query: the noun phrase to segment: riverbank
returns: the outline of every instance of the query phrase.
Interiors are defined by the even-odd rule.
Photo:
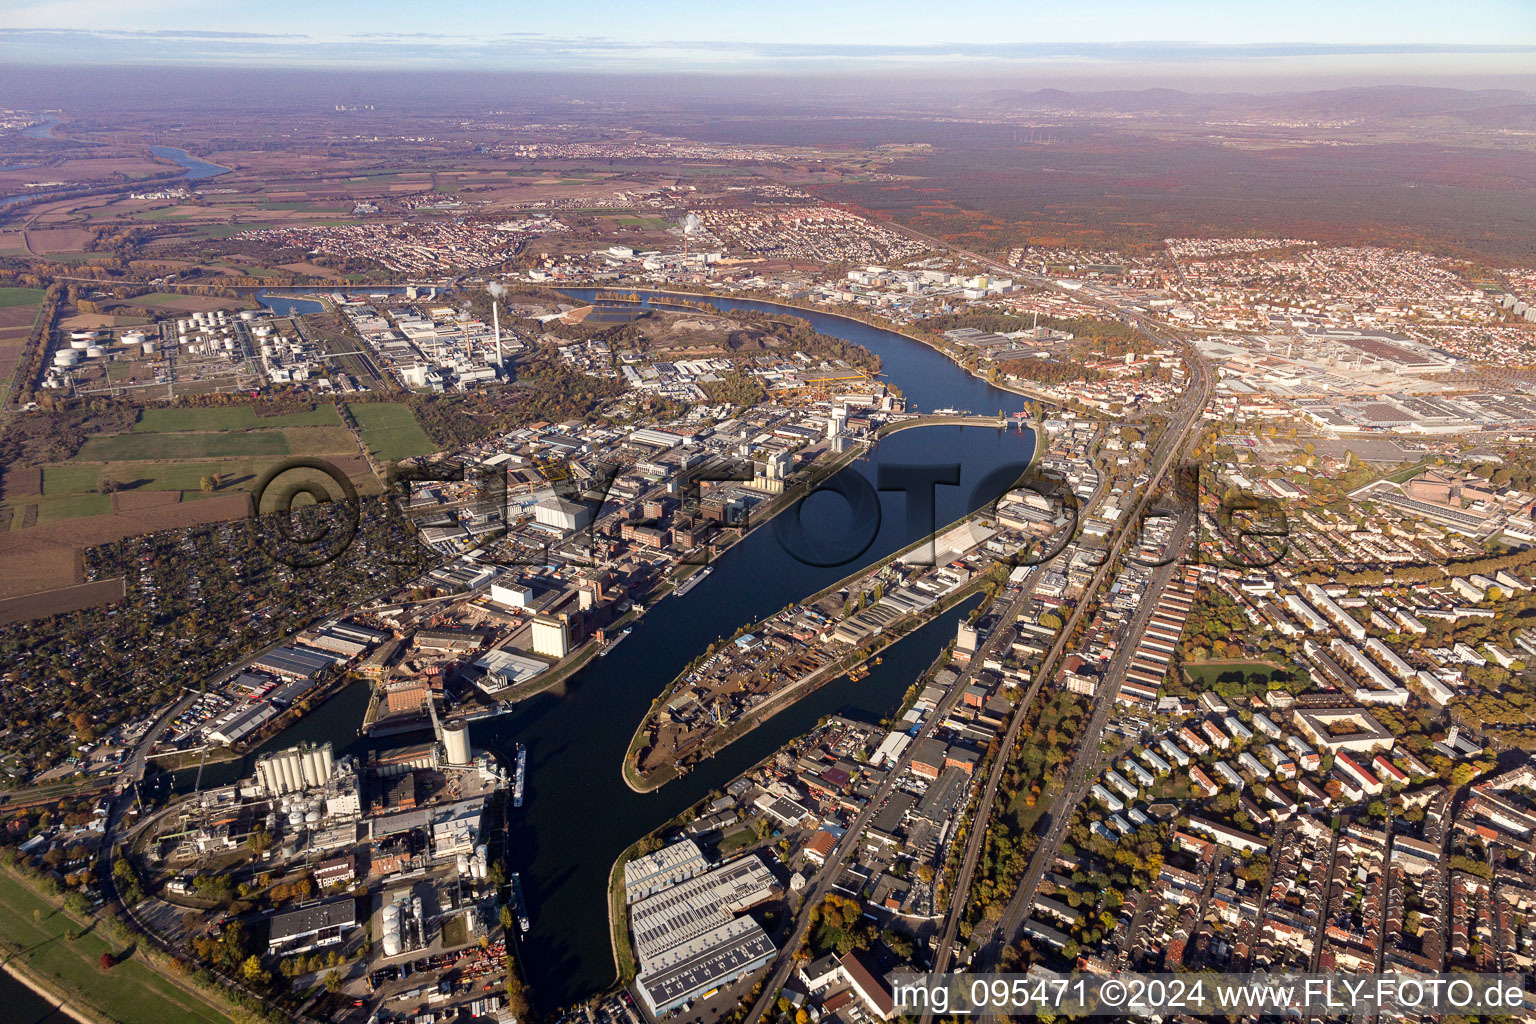
[[[65,997],[44,983],[42,979],[9,956],[0,966],[5,975],[27,989],[49,1004],[55,1012],[62,1014],[81,1024],[112,1024],[107,1018],[96,1016],[73,1004]]]
[[[48,1000],[81,1024],[226,1024],[236,1017],[184,982],[161,971],[129,937],[108,937],[120,930],[115,921],[95,916],[76,917],[34,889],[30,881],[11,869],[0,869],[0,947],[5,950],[4,966],[11,977]],[[103,957],[110,958],[111,967],[102,968]]]
[[[780,307],[788,311],[803,311],[836,318],[891,333],[925,346],[942,356],[958,369],[974,379],[989,386],[1034,401],[1064,409],[1071,409],[1070,404],[1050,395],[1023,388],[1011,382],[995,381],[966,368],[956,361],[951,354],[930,337],[914,333],[902,325],[880,318],[858,316],[813,304],[804,304],[778,296],[752,293],[722,293],[714,290],[682,291],[673,289],[633,288],[632,292],[643,297],[649,295],[714,298],[725,301],[740,301]],[[560,291],[579,289],[601,292],[606,286],[592,283],[561,286]],[[595,304],[603,300],[592,299]]]
[[[856,444],[828,462],[813,465],[809,476],[797,482],[770,501],[762,512],[752,516],[749,526],[717,549],[713,556],[716,560],[745,541],[750,535],[767,524],[778,514],[794,505],[820,483],[845,468],[868,450],[866,446]],[[495,698],[499,704],[511,705],[549,691],[564,682],[594,659],[601,649],[599,645],[589,643],[565,664],[524,683],[517,684],[506,693]],[[697,564],[693,572],[678,572],[645,595],[650,607],[672,594],[681,583],[704,569],[704,564]],[[617,629],[643,620],[643,614],[632,611],[610,625],[609,629]]]
[[[879,657],[886,649],[930,623],[995,581],[991,575],[980,575],[919,613],[897,620],[880,632],[868,646],[857,649],[863,657],[846,656],[820,667],[771,695],[749,713],[702,743],[696,761],[708,760],[804,697],[845,673],[851,673]],[[671,763],[641,774],[637,757],[649,723],[678,680],[674,677],[635,730],[621,766],[621,775],[632,790],[643,794],[653,792],[683,774]],[[798,602],[807,606],[876,572],[932,539],[924,537]],[[767,619],[752,623],[738,631],[750,633],[763,631]],[[935,532],[936,537],[975,517],[966,516]]]

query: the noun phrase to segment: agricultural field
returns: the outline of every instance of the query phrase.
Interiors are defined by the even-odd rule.
[[[270,416],[258,416],[253,408],[246,406],[195,408],[153,408],[144,410],[132,429],[136,433],[152,433],[192,431],[244,430],[316,426],[342,426],[334,406],[321,405],[310,411],[289,413]]]
[[[72,519],[97,516],[162,518],[163,506],[245,493],[274,463],[286,457],[313,456],[329,460],[365,493],[379,489],[351,432],[341,422],[334,406],[320,405],[313,409],[262,417],[248,406],[146,409],[128,431],[90,436],[71,459],[32,469],[38,478],[19,466],[14,480],[7,480],[6,508],[10,515],[5,527],[15,530]],[[409,432],[394,424],[383,433],[397,446]],[[167,498],[151,498],[142,492],[173,493]]]
[[[375,457],[385,461],[395,461],[435,452],[437,447],[420,427],[408,406],[397,403],[359,403],[349,405],[349,409],[356,420],[364,442]]]
[[[23,356],[27,338],[38,315],[44,294],[41,289],[17,288],[0,288],[0,405],[8,398],[11,380]]]

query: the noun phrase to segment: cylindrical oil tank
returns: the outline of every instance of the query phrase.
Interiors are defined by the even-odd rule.
[[[72,349],[65,349],[54,352],[54,364],[61,367],[74,366],[80,361],[81,356],[79,351]]]
[[[92,341],[88,338],[73,337],[70,342],[71,349],[82,351],[90,347]]]
[[[146,340],[141,343],[141,348],[143,356],[152,356],[156,353],[157,347],[155,342],[150,340]]]
[[[86,350],[86,354],[87,358],[102,358],[106,352],[105,348],[99,345],[91,345]]]

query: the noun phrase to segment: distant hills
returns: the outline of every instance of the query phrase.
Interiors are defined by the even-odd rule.
[[[1020,90],[992,90],[977,97],[987,106],[1045,110],[1070,110],[1084,112],[1198,114],[1239,113],[1293,114],[1305,116],[1387,118],[1442,115],[1456,115],[1481,120],[1492,116],[1503,117],[1536,113],[1536,96],[1515,90],[1501,89],[1466,90],[1431,86],[1388,85],[1380,86],[1265,94],[1231,93],[1200,94],[1167,88],[1073,92],[1058,89]]]

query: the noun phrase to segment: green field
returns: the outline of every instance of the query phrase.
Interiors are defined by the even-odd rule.
[[[38,502],[38,522],[41,523],[88,516],[105,514],[111,511],[111,497],[106,494],[82,493],[50,498],[46,497]]]
[[[178,293],[155,292],[133,297],[125,301],[132,305],[148,306],[168,302],[173,302],[186,299],[188,296]]]
[[[73,920],[27,888],[8,872],[0,872],[0,932],[8,947],[22,950],[15,957],[32,972],[68,994],[70,999],[91,1007],[122,1024],[226,1024],[230,1013],[187,991],[150,967],[140,955],[134,955],[103,972],[98,962],[103,952],[118,956],[123,952],[93,929],[71,940],[70,935],[82,930]]]
[[[609,218],[616,222],[628,226],[633,226],[648,229],[665,229],[671,226],[671,222],[662,217],[646,216],[618,216]]]
[[[5,308],[39,303],[45,294],[41,289],[6,287],[0,289],[0,308]]]
[[[96,466],[79,466],[66,464],[43,466],[43,494],[49,496],[88,493],[96,490],[101,469]]]
[[[307,412],[299,412],[259,418],[250,406],[239,406],[199,408],[152,408],[143,410],[132,430],[136,433],[151,433],[189,431],[243,430],[263,428],[318,426],[341,426],[340,420],[333,406],[324,405]]]
[[[278,456],[292,453],[288,440],[283,431],[255,431],[244,433],[180,433],[99,435],[89,438],[73,459],[77,462],[100,462],[145,461],[173,459],[202,459],[241,456]]]
[[[1186,663],[1183,671],[1187,679],[1201,689],[1210,689],[1218,684],[1237,685],[1246,684],[1249,677],[1253,675],[1262,676],[1266,682],[1272,679],[1290,679],[1298,673],[1297,668],[1260,660],[1249,661],[1229,660]]]
[[[435,452],[437,447],[419,426],[408,406],[398,403],[359,403],[348,406],[357,423],[364,442],[376,457],[389,462]]]

